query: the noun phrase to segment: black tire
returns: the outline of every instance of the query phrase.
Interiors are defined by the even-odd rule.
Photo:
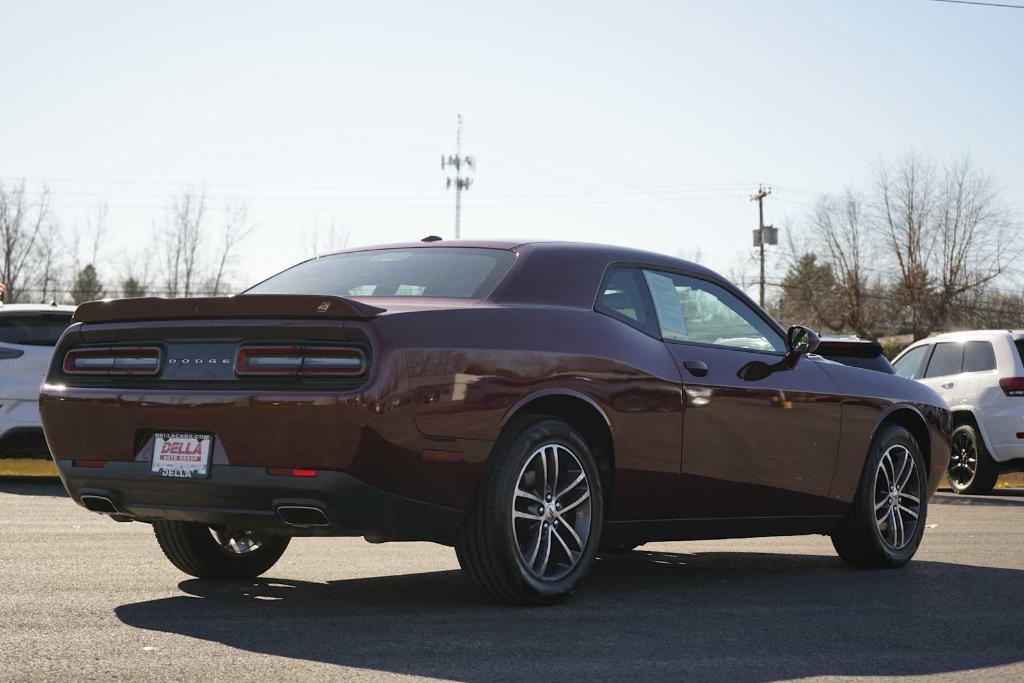
[[[927,470],[918,444],[909,431],[902,427],[890,424],[882,427],[874,439],[862,475],[856,496],[843,526],[832,534],[833,545],[841,558],[850,565],[865,568],[893,568],[905,565],[914,555],[919,547],[926,523],[927,511]],[[876,479],[887,481],[889,477],[881,473],[880,466],[887,453],[891,464],[896,457],[902,458],[904,453],[909,453],[917,473],[911,471],[910,477],[916,477],[916,491],[919,502],[915,505],[909,498],[897,497],[897,507],[890,510],[888,501],[892,500],[887,490],[876,487]],[[890,542],[888,535],[898,526],[904,533],[902,539],[906,544]],[[912,518],[900,508],[904,504],[918,517]],[[912,522],[912,533],[906,533],[906,527]],[[899,522],[889,514],[900,514]],[[907,480],[908,493],[912,482]],[[883,503],[879,505],[879,492]],[[884,517],[875,515],[878,510]]]
[[[201,579],[223,579],[228,580],[251,579],[269,570],[279,559],[289,544],[290,538],[278,536],[259,536],[259,547],[245,552],[235,552],[224,547],[211,532],[211,528],[204,524],[175,521],[158,521],[153,523],[154,533],[165,556],[181,571]]]
[[[481,592],[498,602],[517,605],[543,605],[557,603],[569,597],[588,573],[600,542],[600,532],[603,520],[603,501],[600,477],[591,449],[577,430],[560,420],[545,416],[525,416],[509,424],[496,444],[478,492],[475,508],[468,516],[456,540],[456,551],[462,569]],[[551,532],[545,537],[541,528],[543,521],[519,520],[528,527],[521,533],[526,545],[533,545],[529,538],[537,538],[536,548],[542,547],[544,541],[567,561],[562,565],[567,573],[549,578],[537,575],[532,565],[522,556],[512,511],[516,505],[536,506],[516,496],[521,476],[527,476],[535,454],[551,443],[573,454],[587,480],[580,485],[589,487],[589,528],[582,548],[575,562],[556,545]],[[555,478],[554,491],[565,483],[570,470],[566,468]],[[561,519],[561,530],[578,523],[567,517]],[[578,486],[566,495],[584,498]],[[580,515],[582,506],[577,505],[573,515]],[[548,485],[546,464],[544,486]],[[568,513],[571,502],[562,513]]]
[[[953,491],[958,494],[971,494],[976,495],[990,493],[997,482],[999,474],[998,465],[993,461],[986,448],[983,440],[975,427],[967,423],[956,428],[950,436],[951,456],[947,471],[947,478]],[[972,472],[971,467],[972,461],[974,466]]]

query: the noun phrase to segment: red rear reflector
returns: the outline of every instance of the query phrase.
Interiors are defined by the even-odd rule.
[[[1024,439],[1024,432],[1017,432],[1016,434],[1016,438],[1020,439]]]
[[[1000,386],[1007,396],[1024,396],[1024,377],[1011,377],[1009,378],[1001,378],[999,381]]]
[[[309,477],[315,477],[319,471],[315,469],[289,468],[267,468],[268,474],[280,476]]]
[[[75,467],[88,468],[100,468],[105,467],[106,461],[100,460],[73,460],[71,464]]]
[[[159,347],[109,347],[70,349],[65,355],[62,368],[66,374],[121,375],[138,375],[151,376],[159,374],[161,367],[161,351]]]
[[[422,450],[422,458],[424,461],[439,462],[462,462],[462,456],[459,452],[439,450]]]
[[[353,347],[301,346],[243,346],[238,350],[235,367],[237,375],[244,376],[261,375],[308,376],[357,376],[363,374],[366,368],[365,354],[361,349]]]

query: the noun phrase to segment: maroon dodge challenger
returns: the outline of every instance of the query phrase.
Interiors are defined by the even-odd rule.
[[[948,461],[949,411],[930,388],[896,376],[833,362],[815,354],[818,338],[804,326],[785,330],[733,284],[702,266],[662,255],[618,247],[554,242],[444,242],[431,238],[421,243],[352,249],[303,262],[234,297],[114,300],[82,304],[57,347],[39,399],[47,441],[69,493],[80,505],[118,520],[151,523],[164,554],[182,571],[201,578],[249,579],[272,568],[293,536],[362,536],[371,541],[427,540],[455,547],[462,568],[485,594],[507,603],[550,604],[571,594],[589,570],[596,553],[628,550],[649,541],[828,533],[840,557],[858,567],[894,567],[908,562],[921,542],[928,504]]]

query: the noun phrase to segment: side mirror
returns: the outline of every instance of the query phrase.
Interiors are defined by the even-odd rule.
[[[787,338],[788,350],[787,360],[791,365],[795,365],[801,355],[815,352],[820,344],[820,340],[816,332],[804,326],[793,326],[789,328]]]

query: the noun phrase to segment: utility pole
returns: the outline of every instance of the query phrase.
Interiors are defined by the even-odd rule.
[[[753,245],[759,249],[760,258],[759,303],[763,309],[765,305],[765,244],[778,245],[778,230],[773,226],[764,224],[763,203],[764,198],[772,193],[771,187],[767,188],[760,186],[758,192],[751,196],[751,200],[758,203],[759,214],[758,229],[753,231]]]
[[[463,119],[460,113],[458,119],[456,142],[456,155],[442,156],[441,163],[442,171],[454,166],[455,171],[455,178],[447,177],[446,189],[455,189],[455,228],[454,235],[455,239],[460,239],[461,192],[469,189],[473,182],[472,178],[462,176],[462,167],[475,171],[475,157],[462,155],[462,135]]]

